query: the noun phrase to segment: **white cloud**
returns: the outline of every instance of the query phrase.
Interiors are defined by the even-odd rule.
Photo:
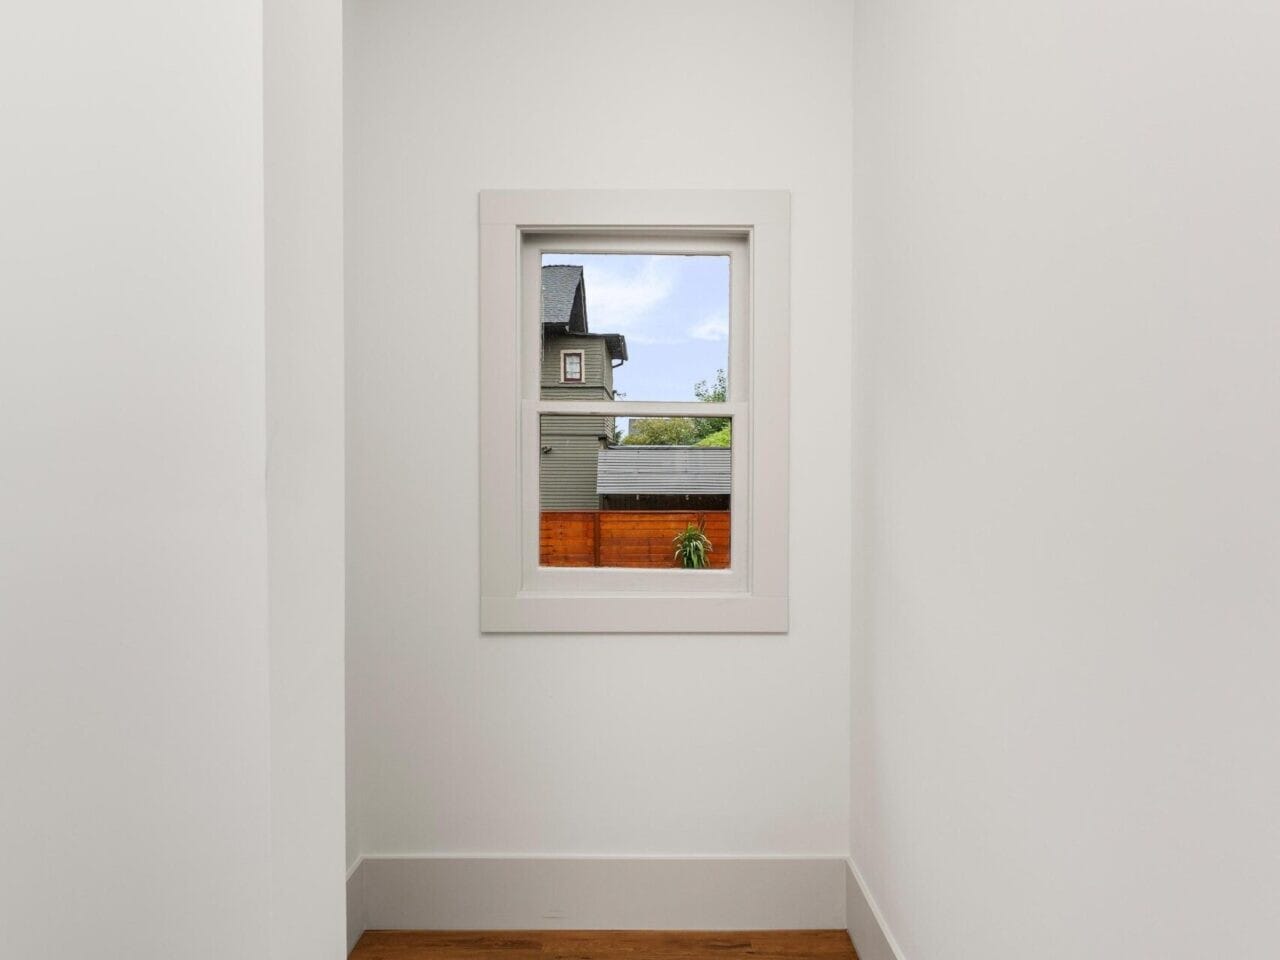
[[[687,342],[686,338],[661,336],[657,336],[632,332],[626,335],[628,343],[632,345],[675,345]]]
[[[675,286],[675,266],[669,258],[649,257],[637,271],[626,275],[592,266],[588,266],[586,281],[588,317],[593,330],[623,332],[648,318],[648,314],[670,297]]]
[[[726,317],[722,315],[713,315],[690,328],[688,332],[692,338],[707,341],[722,341],[728,339],[729,325]]]

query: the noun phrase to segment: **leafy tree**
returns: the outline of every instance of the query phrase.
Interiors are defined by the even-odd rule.
[[[627,433],[620,442],[627,445],[652,445],[729,447],[731,443],[731,419],[724,417],[686,417],[682,418],[646,418],[632,419]],[[725,370],[719,368],[713,381],[701,380],[694,385],[693,391],[696,398],[704,402],[725,402],[727,398],[727,379]]]
[[[693,423],[689,418],[645,418],[643,419],[632,419],[623,443],[629,445],[656,445],[689,446],[698,440]]]
[[[693,391],[696,398],[701,401],[708,402],[725,402],[727,398],[727,377],[724,369],[718,369],[713,384],[709,385],[707,380],[700,380],[694,386]]]
[[[693,391],[696,398],[704,402],[727,402],[727,377],[724,369],[718,369],[713,382],[709,384],[707,380],[698,381],[694,386]],[[729,428],[730,418],[714,417],[712,418],[695,418],[695,432],[699,440]]]
[[[731,428],[727,424],[723,429],[704,437],[697,441],[695,445],[701,447],[714,447],[727,448],[731,446]]]

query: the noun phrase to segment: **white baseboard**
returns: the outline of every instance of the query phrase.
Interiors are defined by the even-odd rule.
[[[855,947],[859,960],[905,960],[864,880],[853,861],[849,859],[846,864],[846,927]]]
[[[349,869],[346,884],[347,928],[348,954],[352,951],[357,941],[368,927],[365,921],[365,904],[363,884],[363,856]]]
[[[598,858],[365,856],[348,880],[348,929],[353,943],[365,929],[682,929],[686,930],[829,929],[846,926],[846,862],[843,857],[783,858]]]

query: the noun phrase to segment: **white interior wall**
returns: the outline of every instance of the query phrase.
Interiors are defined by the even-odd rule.
[[[220,3],[28,5],[0,31],[0,84],[6,135],[0,160],[5,222],[0,234],[0,494],[0,748],[3,873],[0,877],[0,952],[15,957],[95,956],[261,958],[269,951],[270,855],[263,324],[262,5],[232,0]]]
[[[346,43],[347,125],[348,659],[355,849],[367,853],[658,854],[843,854],[847,848],[850,507],[844,485],[850,469],[848,356],[851,348],[850,13],[848,3],[509,2],[363,2],[348,4]],[[480,636],[478,632],[477,191],[499,188],[784,188],[793,192],[792,630],[788,636]]]
[[[1272,957],[1280,928],[1280,764],[1276,637],[1280,635],[1280,366],[1277,362],[1280,130],[1275,121],[1277,7],[1273,4],[1135,3],[967,4],[862,0],[855,4],[856,434],[860,573],[853,662],[852,851],[856,862],[908,960],[1100,957]]]
[[[345,957],[344,770],[344,473],[342,233],[342,0],[268,0],[263,4],[264,40],[267,472],[272,821],[272,957],[276,960],[316,960]]]
[[[849,782],[854,856],[907,957],[1269,954],[1278,885],[1275,669],[1277,542],[1276,242],[1274,13],[1265,7],[1062,6],[1059,11],[866,2],[853,32],[840,5],[653,5],[642,14],[621,4],[360,5],[354,13],[363,148],[350,184],[361,255],[352,268],[353,460],[353,737],[359,745],[355,851],[843,852]],[[140,956],[268,956],[272,833],[268,744],[281,742],[269,698],[264,412],[261,8],[236,4],[31,10],[0,56],[11,125],[5,266],[4,437],[4,671],[0,671],[6,871],[0,898],[8,950],[57,957],[111,947]],[[474,192],[482,186],[761,186],[795,192],[794,626],[790,638],[479,638],[475,631]],[[850,351],[849,215],[848,37],[857,42],[857,435],[861,573],[853,664],[847,658],[849,551],[828,533],[853,519],[822,481],[850,470],[850,439],[821,415],[849,407],[848,380],[828,376],[830,354]],[[733,51],[710,39],[748,22]],[[854,711],[851,782],[843,717]],[[546,98],[519,99],[533,77]]]

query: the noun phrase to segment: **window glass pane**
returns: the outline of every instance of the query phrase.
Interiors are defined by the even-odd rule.
[[[691,401],[699,399],[726,400],[729,359],[730,256],[543,253],[541,285],[542,355],[542,399],[624,399],[634,401]],[[561,365],[564,350],[582,350],[582,371],[577,376]],[[582,381],[568,390],[563,384],[570,379]]]
[[[724,569],[730,566],[731,421],[727,418],[620,418],[555,414],[541,416],[539,434],[540,564],[544,566]]]

